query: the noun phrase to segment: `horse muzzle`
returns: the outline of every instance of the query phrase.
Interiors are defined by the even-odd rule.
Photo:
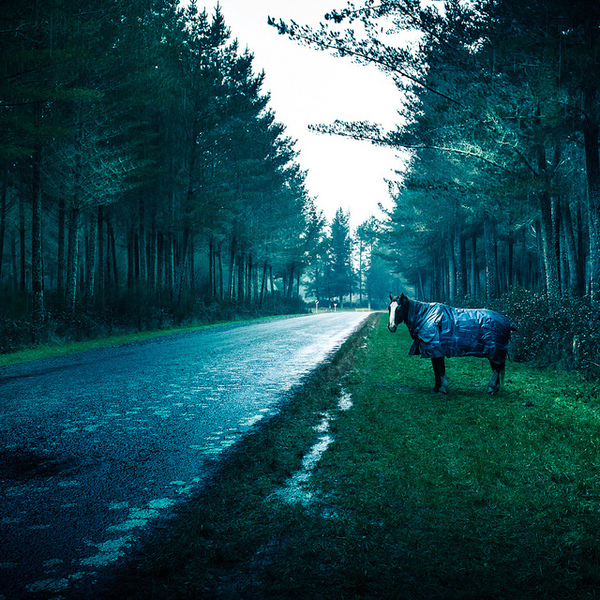
[[[391,333],[395,333],[397,328],[397,326],[396,325],[392,326],[388,325],[388,328]]]

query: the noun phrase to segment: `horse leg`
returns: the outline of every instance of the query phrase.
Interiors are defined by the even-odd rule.
[[[500,385],[504,375],[505,363],[501,363],[495,362],[490,359],[490,364],[493,372],[487,386],[487,392],[491,394],[497,393],[500,389]]]
[[[445,394],[448,392],[449,384],[448,380],[445,374],[445,364],[444,357],[432,357],[432,363],[433,367],[435,376],[435,383],[434,392]]]
[[[439,359],[435,357],[431,359],[435,379],[434,392],[438,393],[441,385],[441,379],[438,370],[438,363]]]

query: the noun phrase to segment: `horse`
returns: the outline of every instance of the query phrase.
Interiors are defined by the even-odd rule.
[[[512,328],[508,319],[496,311],[484,309],[472,309],[456,308],[440,303],[427,303],[409,299],[403,294],[394,297],[390,294],[388,330],[394,333],[400,323],[406,323],[413,341],[408,356],[419,355],[424,358],[431,358],[435,377],[434,391],[441,394],[448,394],[449,384],[445,371],[445,357],[464,356],[488,357],[492,370],[492,375],[487,385],[487,392],[493,394],[498,392],[504,377],[506,359]]]

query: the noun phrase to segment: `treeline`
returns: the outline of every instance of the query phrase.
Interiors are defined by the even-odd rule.
[[[424,271],[434,294],[446,297],[482,296],[492,300],[517,285],[557,298],[566,295],[588,295],[600,303],[600,255],[598,251],[600,215],[600,174],[598,170],[598,126],[600,122],[600,5],[594,2],[528,1],[503,0],[476,4],[473,9],[459,3],[448,4],[443,18],[423,12],[420,18],[429,31],[422,43],[428,70],[421,87],[412,87],[414,107],[421,114],[407,127],[393,136],[400,144],[415,147],[411,173],[397,199],[390,232],[397,247],[408,250],[413,260],[412,280],[421,285],[417,275]]]
[[[342,210],[329,224],[308,193],[294,146],[269,106],[269,95],[263,91],[263,74],[254,72],[252,54],[237,47],[218,7],[210,16],[193,1],[180,8],[178,0],[24,2],[9,0],[2,4],[0,70],[0,329],[2,352],[33,342],[101,334],[116,328],[166,327],[175,321],[223,319],[235,313],[271,313],[307,310],[301,296],[312,293],[323,308],[344,298],[368,305],[368,247],[373,245],[372,232],[359,243],[359,267],[354,268],[354,235]]]
[[[406,101],[402,122],[396,131],[386,132],[372,123],[337,123],[317,128],[322,131],[370,141],[407,152],[411,160],[396,191],[387,229],[390,258],[423,298],[453,301],[470,296],[490,300],[518,285],[556,299],[568,295],[588,295],[596,305],[600,300],[600,175],[599,158],[600,92],[600,3],[589,0],[512,0],[465,2],[449,0],[441,8],[435,3],[394,0],[380,3],[370,2],[329,13],[319,29],[272,22],[281,32],[299,41],[366,63],[375,64],[395,80]],[[398,41],[413,39],[413,45],[398,45]]]
[[[320,213],[314,213],[311,223],[313,230],[309,238],[317,241],[312,247],[312,253],[307,255],[306,266],[303,278],[305,295],[312,300],[318,300],[320,308],[351,307],[379,309],[385,309],[389,302],[389,289],[398,289],[401,278],[393,271],[393,267],[386,257],[388,251],[385,243],[382,222],[374,217],[368,219],[353,230],[350,224],[350,213],[339,208],[329,225]]]
[[[309,223],[320,217],[307,193],[293,143],[268,106],[268,95],[262,92],[263,75],[253,72],[252,55],[237,48],[218,8],[211,18],[192,1],[183,11],[175,0],[24,2],[9,0],[2,4],[0,70],[0,276],[3,325],[17,317],[31,317],[39,332],[45,321],[60,314],[77,315],[92,310],[149,317],[154,310],[158,322],[165,309],[183,314],[215,303],[245,306],[297,307],[300,276],[318,233]]]
[[[120,296],[124,289],[180,301],[189,290],[201,290],[206,298],[264,301],[275,292],[274,278],[282,279],[284,295],[290,296],[299,273],[305,244],[305,223],[310,204],[291,141],[268,107],[268,96],[261,92],[262,76],[252,71],[252,55],[238,50],[218,8],[211,20],[192,3],[182,12],[172,0],[121,2],[50,2],[39,0],[30,6],[18,1],[3,3],[1,115],[2,190],[0,212],[0,278],[9,295],[17,289],[31,299],[31,310],[41,318],[49,307],[60,306],[72,312],[83,302],[105,303]]]

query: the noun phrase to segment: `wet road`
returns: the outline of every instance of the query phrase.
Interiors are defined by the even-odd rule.
[[[0,600],[78,597],[122,557],[148,524],[169,513],[169,509],[200,485],[219,455],[263,419],[274,414],[291,389],[338,348],[365,319],[367,313],[331,313],[218,328],[160,338],[155,341],[4,368],[0,372]]]

